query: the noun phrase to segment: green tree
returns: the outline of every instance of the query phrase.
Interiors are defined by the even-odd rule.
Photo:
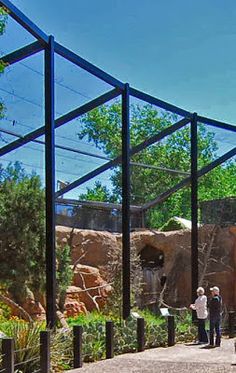
[[[86,193],[82,194],[79,195],[79,200],[84,201],[88,200],[89,201],[93,201],[110,202],[114,202],[116,201],[116,197],[112,194],[111,193],[107,187],[102,185],[101,182],[97,181],[96,180],[94,187],[92,188],[88,187]]]
[[[36,294],[42,293],[44,285],[45,260],[44,256],[45,246],[45,236],[44,232],[45,228],[44,209],[44,191],[41,185],[40,179],[36,174],[27,175],[18,162],[15,166],[9,165],[6,169],[0,168],[0,235],[1,239],[0,256],[0,281],[7,284],[9,290],[17,302],[21,304],[26,294],[27,288],[29,288]]]
[[[19,304],[22,305],[29,291],[32,291],[37,301],[42,300],[45,289],[45,191],[41,184],[40,177],[35,174],[27,174],[18,162],[13,165],[9,165],[5,170],[0,164],[0,283],[5,285],[15,301]],[[58,304],[62,305],[62,301],[65,297],[65,289],[70,284],[72,275],[70,268],[71,260],[69,247],[57,248],[57,268],[58,290]]]
[[[82,120],[82,128],[78,134],[80,139],[87,138],[89,142],[92,142],[108,156],[112,158],[121,153],[121,106],[118,101],[110,105],[104,105],[88,113]],[[188,173],[190,172],[190,128],[186,126],[166,138],[160,142],[145,149],[132,157],[131,162],[140,163],[158,167],[163,167]],[[136,204],[142,204],[153,199],[182,180],[186,176],[156,169],[131,165],[131,203]],[[156,110],[150,105],[131,105],[130,136],[131,146],[137,145],[165,128],[178,119],[175,115],[164,114]],[[149,211],[147,215],[148,224],[153,227],[160,227],[174,215],[190,218],[190,188],[184,188],[170,197],[165,203]],[[222,192],[227,196],[235,188],[232,176],[235,171],[235,166],[231,162],[225,166],[219,167],[204,178],[204,182],[200,182],[199,195],[200,199],[215,197],[215,174],[222,181],[227,182],[227,186]],[[198,166],[200,168],[212,161],[217,155],[217,145],[212,132],[208,131],[204,125],[198,124],[198,149],[199,153]],[[120,201],[121,191],[121,170],[118,166],[114,171],[111,178],[113,185],[114,198]]]

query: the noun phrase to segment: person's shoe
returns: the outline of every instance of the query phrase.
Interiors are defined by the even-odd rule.
[[[205,348],[214,348],[216,346],[209,344],[205,346],[207,347]]]
[[[216,344],[215,347],[221,347],[221,345],[220,344]]]

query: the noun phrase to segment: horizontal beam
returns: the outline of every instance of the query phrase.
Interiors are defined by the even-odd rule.
[[[118,165],[122,159],[121,155],[108,162],[92,171],[81,177],[65,187],[55,193],[57,198],[75,188],[81,185],[105,171],[109,169]],[[141,143],[130,150],[130,156],[134,155],[147,147],[161,140],[167,136],[174,132],[178,129],[186,125],[190,120],[185,118],[178,122],[168,127],[159,133]]]
[[[3,62],[6,64],[11,65],[22,60],[35,54],[36,53],[37,53],[44,49],[42,45],[39,41],[36,41],[19,49],[4,56],[0,58],[2,62]]]
[[[139,167],[144,168],[152,169],[169,173],[170,174],[177,175],[181,175],[185,176],[190,175],[188,174],[190,173],[179,170],[172,169],[164,167],[154,165],[150,165],[145,163],[135,162],[130,162],[130,165]],[[64,150],[78,154],[86,156],[93,157],[97,159],[108,160],[110,160],[110,158],[97,154],[80,150],[66,146],[55,144],[55,148],[58,149]],[[25,137],[24,136],[10,130],[0,128],[0,132],[19,138]],[[41,140],[32,140],[32,142],[40,144],[45,145],[45,142]]]
[[[163,202],[174,193],[183,188],[191,184],[191,178],[187,177],[177,184],[163,193],[159,195],[156,199],[147,203],[142,206],[143,211],[150,209]],[[213,161],[208,165],[204,167],[200,170],[198,171],[197,176],[199,178],[205,175],[212,170],[218,166],[225,162],[231,158],[236,155],[236,147],[234,148],[217,159]]]
[[[144,164],[146,163],[134,162],[130,162],[130,165],[140,167],[161,171],[176,175],[182,175],[186,176],[190,174],[188,173],[180,170],[176,170],[163,167],[159,166]],[[89,152],[83,151],[73,148],[67,146],[59,145],[55,144],[55,148],[59,149],[64,150],[78,154],[96,158],[96,159],[109,160],[111,160],[109,158],[101,155]],[[0,128],[0,132],[19,138],[25,137],[24,136],[10,130]],[[32,142],[40,144],[45,145],[45,142],[41,140],[32,140]]]
[[[117,88],[123,89],[124,88],[124,84],[120,81],[110,75],[94,65],[87,61],[65,47],[56,42],[55,43],[55,52],[64,58],[83,69],[100,79],[109,84]]]
[[[184,117],[191,117],[192,114],[190,112],[161,100],[154,97],[150,95],[133,88],[130,88],[130,94],[134,97],[138,99],[142,100],[148,103],[159,107],[163,109],[171,112]]]
[[[233,125],[216,120],[209,118],[201,116],[197,116],[198,122],[215,127],[234,132],[236,132],[236,125]]]
[[[26,16],[15,6],[8,0],[0,0],[0,6],[2,6],[6,8],[9,12],[11,17],[16,21],[25,29],[39,41],[43,43],[43,44],[47,44],[49,40],[49,37],[36,25]]]
[[[110,91],[83,105],[78,108],[71,111],[55,120],[55,129],[74,119],[90,111],[99,106],[116,97],[120,94],[120,89],[114,89]],[[44,135],[45,129],[45,125],[39,128],[16,140],[6,145],[0,149],[0,157],[34,140],[38,137]]]
[[[60,205],[68,205],[78,207],[81,205],[82,206],[94,208],[97,208],[105,210],[110,210],[114,209],[118,210],[122,210],[122,204],[117,204],[108,202],[92,201],[81,201],[72,199],[68,199],[58,198],[57,200],[56,198],[56,203]],[[134,212],[142,212],[142,210],[141,206],[137,206],[133,205],[132,207],[131,205],[131,211]]]
[[[141,167],[145,168],[152,169],[169,173],[169,174],[178,175],[187,176],[191,174],[188,172],[168,168],[159,166],[146,164],[145,163],[135,162],[130,162],[130,165],[133,166]]]

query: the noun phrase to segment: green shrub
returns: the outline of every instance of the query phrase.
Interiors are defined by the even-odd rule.
[[[16,319],[11,320],[7,321],[0,324],[0,329],[6,336],[14,338],[15,342],[15,351],[16,349],[15,358],[15,365],[20,372],[25,373],[31,373],[35,370],[39,369],[39,360],[40,352],[39,341],[40,331],[45,329],[45,323],[28,323],[22,320]],[[28,361],[28,363],[24,362]]]

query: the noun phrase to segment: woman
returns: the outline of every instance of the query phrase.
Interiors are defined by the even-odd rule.
[[[207,310],[207,298],[204,294],[205,290],[201,287],[200,286],[197,290],[197,294],[198,296],[194,304],[191,304],[190,307],[192,310],[196,310],[197,314],[198,322],[198,343],[203,344],[209,343],[208,342],[208,337],[205,328],[205,322],[207,318],[208,315]]]

